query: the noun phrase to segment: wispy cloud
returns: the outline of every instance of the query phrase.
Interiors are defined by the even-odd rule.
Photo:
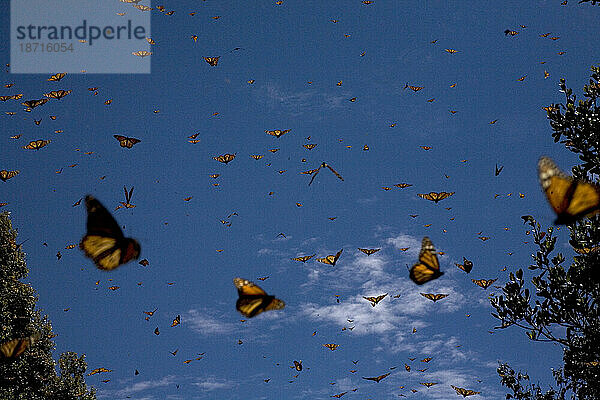
[[[202,309],[190,309],[185,316],[185,320],[192,330],[203,335],[207,335],[222,334],[231,332],[235,325],[231,323],[224,322],[222,318],[216,316],[208,310]]]
[[[146,381],[138,382],[132,385],[125,388],[119,390],[115,392],[115,396],[126,396],[143,391],[159,387],[163,387],[169,385],[174,384],[175,380],[175,376],[166,376],[161,379],[157,380]]]
[[[197,380],[191,384],[198,387],[205,391],[210,391],[222,389],[232,389],[237,384],[221,379],[217,379],[214,377],[209,377],[205,378],[201,378],[195,379]]]
[[[339,93],[339,90],[335,93],[324,90],[320,91],[315,88],[309,88],[295,92],[288,90],[282,88],[274,83],[270,82],[258,88],[257,98],[272,108],[280,108],[294,116],[298,116],[307,112],[326,109],[335,109],[340,108],[347,102],[351,95],[345,92]]]

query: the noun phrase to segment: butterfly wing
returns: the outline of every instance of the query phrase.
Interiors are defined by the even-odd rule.
[[[80,243],[80,247],[88,257],[92,259],[99,269],[110,270],[139,257],[140,251],[140,245],[136,240],[129,238],[125,238],[119,226],[107,209],[97,200],[93,197],[88,195],[85,200],[88,213],[87,228],[87,233],[82,239]]]
[[[284,302],[272,296],[267,295],[263,289],[251,282],[247,280],[239,278],[234,278],[234,284],[238,290],[239,297],[236,303],[236,309],[245,316],[251,318],[265,311],[272,310],[276,310],[284,308],[285,304]]]
[[[436,256],[435,249],[431,241],[428,237],[424,237],[422,241],[422,247],[419,256],[419,262],[410,269],[410,279],[417,284],[421,285],[429,281],[437,278],[444,274],[439,269],[439,263]]]

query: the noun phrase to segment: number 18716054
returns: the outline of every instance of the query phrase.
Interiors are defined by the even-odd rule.
[[[43,53],[51,53],[72,52],[74,51],[72,43],[63,43],[65,42],[57,43],[46,43],[30,42],[25,43],[20,43],[20,51],[27,53],[34,53],[38,52]]]

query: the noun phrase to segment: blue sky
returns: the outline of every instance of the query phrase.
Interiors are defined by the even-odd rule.
[[[39,306],[54,324],[56,350],[84,353],[90,369],[104,367],[114,371],[87,377],[102,399],[316,399],[349,391],[345,399],[388,398],[403,394],[412,399],[447,399],[456,396],[450,385],[481,391],[474,399],[499,399],[504,393],[495,371],[499,360],[526,371],[543,385],[552,381],[550,368],[561,366],[561,349],[551,344],[532,343],[517,329],[495,330],[488,295],[499,291],[493,286],[484,292],[470,278],[496,278],[503,285],[510,271],[529,266],[534,249],[519,216],[531,213],[546,227],[555,219],[537,182],[536,165],[541,154],[551,156],[565,171],[578,160],[553,142],[543,106],[564,101],[557,82],[563,76],[578,95],[597,57],[599,7],[556,1],[453,2],[331,1],[324,2],[266,1],[247,6],[210,0],[201,2],[164,1],[165,11],[176,10],[172,16],[151,10],[152,57],[137,60],[151,63],[152,74],[69,74],[59,82],[46,82],[50,74],[4,74],[1,95],[24,93],[24,99],[38,99],[50,90],[71,89],[71,95],[25,113],[18,100],[1,103],[0,169],[20,170],[20,175],[0,184],[0,202],[6,202],[28,257],[29,281],[39,293]],[[94,195],[111,211],[123,200],[123,186],[134,187],[133,208],[112,213],[128,236],[138,239],[148,267],[133,262],[110,272],[100,271],[77,249],[64,249],[85,234],[85,205],[71,206],[88,193]],[[235,308],[237,293],[231,279],[238,276],[255,282],[287,303],[284,310],[267,312],[245,322]],[[415,264],[423,235],[430,237],[440,255],[442,277],[419,288],[409,280],[406,265]],[[311,260],[304,264],[290,260],[293,256],[335,254],[341,247],[345,250],[334,268]],[[325,160],[343,176],[343,182],[324,169],[309,188],[310,176],[299,173],[317,167]],[[454,191],[454,196],[435,204],[416,196],[431,191]],[[142,140],[131,149],[120,148],[114,133]],[[40,151],[22,150],[29,141],[44,138],[52,142]],[[454,266],[465,256],[475,264],[469,276]],[[238,154],[227,166],[211,157],[226,153]],[[449,293],[435,304],[418,293]],[[390,294],[375,307],[361,297]],[[9,37],[9,15],[0,15],[3,37]],[[115,12],[142,12],[115,0]],[[264,130],[292,129],[279,139],[265,134]],[[210,67],[201,57],[221,56],[217,67]],[[357,251],[357,247],[382,249],[371,257]],[[388,372],[392,374],[379,383],[362,380]],[[3,64],[11,63],[7,46],[0,48]],[[289,368],[295,360],[303,360],[302,373]],[[335,352],[321,346],[327,342],[341,345]],[[493,175],[495,163],[505,166],[498,178]],[[505,28],[520,31],[514,38],[503,35]],[[200,143],[190,144],[187,137],[197,133]],[[392,185],[404,182],[414,185],[402,190]],[[146,322],[143,311],[158,311]],[[403,86],[425,86],[417,93]],[[302,147],[309,142],[318,144],[312,151]],[[419,382],[438,382],[429,390]],[[250,154],[265,154],[261,160],[252,160]],[[169,327],[178,314],[182,324]],[[564,228],[558,232],[567,247]],[[98,86],[98,96],[86,90]]]

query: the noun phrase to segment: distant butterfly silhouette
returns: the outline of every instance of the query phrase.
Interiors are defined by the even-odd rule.
[[[456,192],[441,192],[437,193],[435,192],[431,192],[427,194],[418,194],[418,196],[424,199],[432,201],[436,203],[453,195]]]
[[[285,303],[281,300],[267,294],[262,288],[247,280],[239,278],[234,278],[234,284],[238,290],[239,297],[236,303],[236,309],[245,316],[249,318],[253,317],[265,311],[282,309],[285,307]]]
[[[470,273],[473,267],[473,263],[469,260],[467,260],[464,256],[463,259],[463,264],[454,263],[460,269],[466,272],[466,273]]]
[[[237,153],[231,154],[227,154],[229,153],[217,156],[214,156],[213,159],[222,163],[227,164],[233,160],[235,158],[236,154]]]
[[[421,285],[431,280],[436,279],[444,274],[439,270],[439,264],[435,250],[435,249],[431,241],[428,237],[423,237],[422,244],[418,263],[412,266],[409,276],[412,281],[419,285]]]
[[[334,255],[329,255],[323,258],[317,258],[316,261],[333,266],[335,266],[337,261],[341,255],[343,248]]]
[[[293,258],[292,259],[292,260],[297,261],[303,262],[304,263],[309,260],[316,255],[316,253],[312,255],[301,256]]]
[[[490,280],[482,279],[477,280],[475,279],[471,279],[473,283],[474,283],[484,289],[486,289],[498,279],[488,279]]]
[[[127,148],[131,148],[136,144],[142,141],[140,140],[132,137],[128,137],[120,135],[113,135],[113,137],[119,141],[121,147]]]
[[[363,377],[362,379],[375,381],[376,382],[378,383],[383,379],[390,375],[392,373],[388,373],[375,377]]]
[[[370,302],[371,302],[372,307],[374,307],[383,299],[389,294],[387,293],[385,293],[385,294],[374,297],[370,296],[371,297],[367,297],[363,296],[364,299],[369,301]]]
[[[220,56],[216,56],[218,57],[203,57],[204,60],[211,66],[217,66]]]
[[[315,170],[312,170],[311,174],[314,173],[309,183],[309,187],[310,186],[322,168],[325,167],[329,169],[332,173],[341,180],[344,181],[344,180],[340,174],[333,169],[330,165],[325,162],[321,162],[323,163]]]
[[[420,293],[422,296],[434,302],[436,302],[446,297],[448,297],[448,294],[440,294],[424,293]]]
[[[291,131],[291,129],[282,130],[276,129],[278,130],[265,130],[265,133],[274,136],[278,138],[287,133]]]
[[[328,343],[330,344],[323,344],[323,346],[331,350],[332,351],[336,350],[339,346],[338,344]]]
[[[380,248],[375,249],[359,248],[358,249],[358,250],[369,256],[381,250]]]
[[[502,171],[504,167],[505,166],[501,166],[499,169],[496,163],[495,170],[495,176],[499,176],[499,175]]]
[[[475,391],[462,388],[454,386],[455,385],[450,385],[457,393],[459,395],[463,395],[461,396],[465,397],[473,395],[479,394],[482,392],[477,392]]]

